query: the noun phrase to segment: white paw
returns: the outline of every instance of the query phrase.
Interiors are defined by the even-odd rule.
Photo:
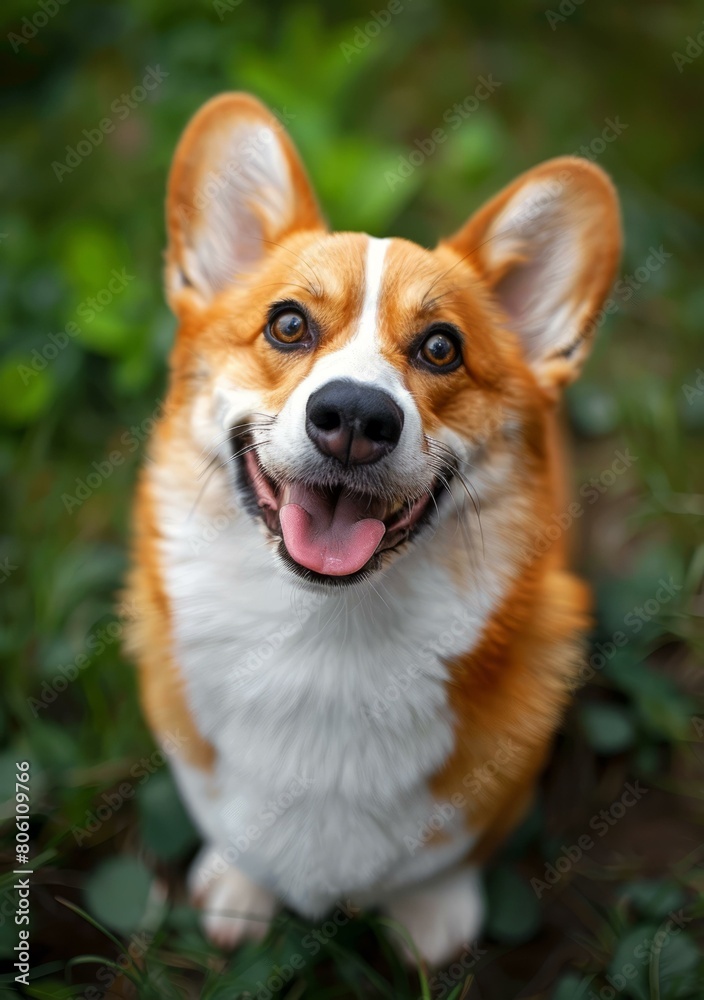
[[[474,942],[481,931],[485,910],[483,893],[477,869],[464,867],[451,870],[432,880],[402,892],[388,900],[384,906],[385,912],[407,930],[422,958],[433,967],[445,964]],[[416,958],[405,942],[401,941],[401,947],[408,961],[415,963]]]
[[[189,889],[194,903],[202,909],[202,926],[207,937],[220,948],[232,949],[245,940],[261,940],[266,935],[277,906],[276,898],[267,890],[259,886],[240,871],[226,863],[215,848],[203,848],[191,866],[188,879]]]

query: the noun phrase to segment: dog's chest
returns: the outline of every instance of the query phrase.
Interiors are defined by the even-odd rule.
[[[197,519],[186,519],[172,502],[162,505],[163,569],[172,615],[174,653],[186,683],[187,699],[199,730],[216,748],[218,762],[212,828],[232,844],[248,830],[258,832],[237,863],[257,878],[288,883],[291,899],[302,909],[348,889],[362,891],[414,863],[407,844],[418,839],[434,807],[428,781],[453,752],[455,725],[448,698],[446,661],[475,644],[488,609],[479,595],[474,602],[454,587],[447,571],[423,558],[421,546],[406,559],[403,573],[393,573],[374,587],[318,594],[297,587],[275,571],[270,551],[241,515],[235,515],[212,538]],[[461,840],[466,843],[466,830],[452,830]]]
[[[268,568],[261,571],[246,559],[235,564],[221,558],[229,547],[223,543],[207,562],[176,564],[169,583],[177,661],[186,678],[189,700],[203,735],[214,743],[229,772],[241,779],[277,786],[302,776],[324,796],[337,791],[352,800],[368,799],[387,800],[439,768],[453,746],[453,728],[446,687],[447,671],[442,654],[449,653],[463,620],[460,606],[454,619],[446,607],[408,593],[403,608],[393,607],[399,596],[372,590],[321,596],[292,587]]]

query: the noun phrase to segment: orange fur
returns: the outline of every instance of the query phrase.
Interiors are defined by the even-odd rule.
[[[211,770],[214,757],[213,748],[198,731],[188,706],[182,678],[170,647],[170,614],[167,597],[164,591],[156,548],[159,532],[147,483],[143,478],[138,491],[134,518],[137,529],[134,542],[135,555],[134,566],[128,582],[128,593],[134,613],[129,623],[126,646],[128,651],[138,662],[142,706],[148,722],[157,738],[163,739],[178,732],[181,738],[179,751],[184,758],[204,770]]]
[[[570,680],[579,662],[589,603],[586,588],[565,570],[565,538],[539,557],[530,553],[530,539],[563,504],[563,463],[554,405],[558,389],[577,375],[578,365],[565,349],[548,358],[538,374],[527,364],[517,338],[497,300],[522,258],[519,246],[498,263],[493,257],[491,225],[527,181],[555,181],[567,190],[584,261],[574,294],[584,305],[576,357],[580,362],[593,334],[592,323],[612,279],[619,251],[619,225],[613,190],[596,166],[566,157],[529,171],[482,209],[453,237],[431,252],[399,239],[391,244],[379,316],[382,353],[400,371],[419,408],[426,434],[446,427],[486,445],[482,461],[497,476],[509,504],[515,504],[516,579],[472,654],[451,661],[450,703],[456,722],[456,751],[432,782],[437,800],[464,797],[468,823],[484,832],[480,853],[501,838],[520,817],[567,700]],[[217,376],[258,392],[270,411],[276,414],[319,357],[340,348],[352,335],[362,301],[366,237],[361,234],[327,234],[295,149],[268,111],[246,95],[223,95],[202,108],[182,138],[170,178],[167,214],[170,238],[167,266],[170,300],[181,321],[173,356],[168,408],[150,452],[157,468],[165,448],[179,447],[180,476],[191,479],[201,451],[192,434],[188,417],[195,400],[211,393]],[[257,265],[209,300],[179,274],[203,221],[194,193],[206,183],[231,128],[245,121],[273,122],[291,173],[295,198],[277,230],[259,214],[268,245]],[[188,732],[187,757],[204,769],[212,764],[212,748],[192,723],[180,673],[171,653],[170,613],[162,582],[150,467],[144,472],[135,510],[134,570],[128,587],[141,614],[131,628],[130,648],[139,662],[144,710],[157,735],[179,728]],[[323,332],[315,353],[283,354],[272,350],[261,335],[269,303],[289,296],[306,305]],[[442,378],[408,365],[407,345],[420,328],[437,319],[456,324],[466,337],[465,366]],[[520,473],[502,480],[503,457],[518,447],[501,433],[507,413],[516,413],[521,422]],[[462,579],[466,554],[459,545],[450,556],[456,578]],[[490,765],[503,745],[512,748],[496,773]]]

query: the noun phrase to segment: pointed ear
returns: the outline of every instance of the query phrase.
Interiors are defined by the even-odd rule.
[[[243,274],[252,270],[271,248],[271,243],[296,230],[322,228],[324,224],[297,152],[278,119],[256,99],[246,94],[230,93],[213,98],[200,109],[188,125],[178,144],[169,179],[167,201],[168,244],[166,274],[167,297],[175,312],[188,303],[202,306]]]
[[[525,173],[482,208],[452,237],[444,243],[469,259],[479,271],[522,344],[524,354],[545,390],[554,390],[576,378],[590,347],[600,310],[617,270],[621,246],[620,214],[615,190],[604,171],[583,159],[566,157],[551,160]]]

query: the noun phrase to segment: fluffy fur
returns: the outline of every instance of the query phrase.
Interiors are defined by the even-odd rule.
[[[294,148],[271,113],[249,95],[229,94],[210,101],[188,126],[177,151],[168,188],[167,296],[179,320],[166,412],[151,442],[136,501],[129,647],[139,665],[144,711],[158,739],[179,730],[185,742],[172,763],[181,790],[206,842],[192,869],[191,888],[212,938],[226,946],[262,933],[280,902],[316,919],[339,902],[379,906],[406,923],[425,959],[442,962],[479,932],[482,908],[477,866],[521,817],[544,760],[580,660],[589,602],[585,588],[567,571],[564,538],[544,542],[565,499],[556,407],[560,388],[577,376],[618,261],[620,234],[616,196],[603,172],[573,157],[547,162],[522,176],[470,219],[456,235],[430,251],[403,240],[327,231]],[[286,483],[335,477],[305,432],[305,409],[311,393],[339,376],[381,389],[393,399],[405,418],[397,449],[380,461],[345,473],[345,485],[388,504],[431,505],[408,539],[375,556],[355,579],[321,579],[291,563],[273,513]],[[295,303],[315,320],[316,341],[305,350],[279,352],[263,334],[270,306],[282,300]],[[450,324],[462,337],[462,365],[447,373],[427,370],[412,353],[419,334],[437,323]]]

